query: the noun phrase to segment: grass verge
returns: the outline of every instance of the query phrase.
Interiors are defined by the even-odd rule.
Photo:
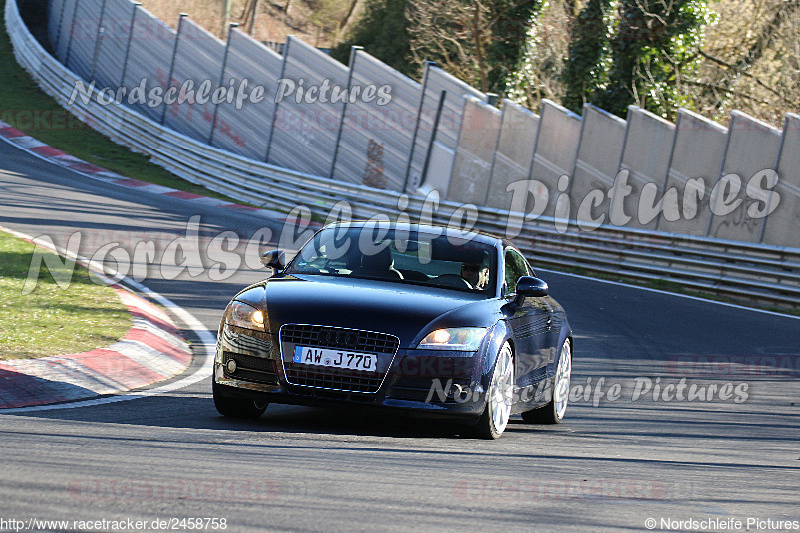
[[[125,335],[132,323],[128,310],[111,287],[97,284],[90,279],[89,271],[70,262],[56,270],[56,276],[67,276],[75,267],[68,290],[60,288],[49,268],[42,262],[36,287],[30,294],[24,295],[23,288],[30,267],[35,245],[0,230],[0,360],[30,358],[83,352],[110,345]],[[36,253],[56,255],[40,248]],[[57,258],[60,264],[64,265],[62,258]]]

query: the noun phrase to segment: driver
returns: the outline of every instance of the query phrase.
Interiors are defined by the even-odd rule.
[[[483,259],[478,262],[463,262],[461,266],[461,277],[468,281],[474,289],[484,289],[487,285],[489,281],[489,262],[488,257],[483,257]]]

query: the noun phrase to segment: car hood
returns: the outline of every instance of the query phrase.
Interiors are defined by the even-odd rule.
[[[270,331],[276,334],[281,325],[288,323],[323,325],[389,333],[398,336],[401,347],[411,347],[425,334],[440,327],[489,327],[499,320],[502,301],[459,291],[407,284],[371,280],[317,276],[288,276],[268,280],[241,293],[237,299],[244,299],[265,308]]]

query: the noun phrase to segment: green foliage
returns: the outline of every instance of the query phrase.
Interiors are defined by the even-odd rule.
[[[621,0],[620,15],[615,34],[611,41],[611,54],[612,60],[607,89],[591,96],[590,101],[619,116],[625,116],[628,105],[635,104],[666,118],[673,118],[677,107],[693,107],[691,102],[681,90],[681,81],[696,70],[700,60],[697,51],[703,40],[703,30],[705,25],[713,21],[713,12],[708,8],[706,0],[675,0],[669,3],[658,0]]]
[[[569,47],[569,57],[565,60],[563,79],[566,92],[561,104],[574,112],[580,113],[587,98],[604,90],[608,82],[608,73],[611,61],[609,43],[613,21],[611,16],[612,8],[615,3],[613,0],[588,0],[585,6],[575,20],[571,33],[572,37]]]
[[[535,11],[541,0],[488,0],[481,2],[469,0],[411,0],[406,11],[412,58],[417,70],[421,70],[426,61],[434,61],[443,69],[485,92],[504,93],[507,76],[514,72],[524,47],[527,25],[530,14]]]
[[[416,69],[412,62],[407,20],[405,14],[409,0],[367,0],[363,14],[343,42],[332,49],[331,55],[346,65],[349,61],[351,46],[363,46],[365,51],[404,74],[411,76],[417,74]]]
[[[535,109],[541,100],[540,90],[540,70],[538,66],[540,62],[539,56],[541,47],[540,20],[541,15],[549,8],[548,0],[542,0],[537,7],[531,14],[528,20],[525,38],[523,40],[515,70],[507,77],[505,96],[510,99],[522,105]]]
[[[492,3],[492,38],[486,52],[487,62],[489,66],[488,75],[489,90],[498,93],[505,93],[506,81],[516,69],[526,49],[525,42],[531,17],[542,10],[543,0],[496,0]]]

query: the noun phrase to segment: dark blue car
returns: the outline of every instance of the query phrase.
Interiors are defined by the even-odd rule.
[[[324,227],[285,265],[283,251],[265,252],[261,262],[276,270],[272,277],[242,290],[227,306],[219,328],[213,379],[213,396],[218,412],[227,417],[258,418],[270,402],[306,405],[331,405],[337,402],[385,407],[468,422],[479,437],[499,438],[512,414],[520,413],[526,422],[558,423],[563,419],[568,401],[572,351],[572,334],[563,308],[547,294],[547,284],[538,278],[517,248],[497,237],[430,225],[392,225],[379,222],[349,222]]]

